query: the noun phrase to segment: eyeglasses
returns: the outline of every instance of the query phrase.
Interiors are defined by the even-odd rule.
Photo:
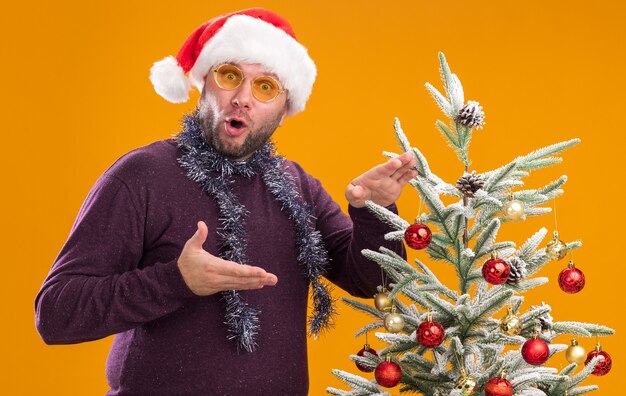
[[[251,81],[252,93],[255,98],[260,101],[265,103],[273,101],[280,94],[285,92],[285,90],[281,89],[279,83],[273,77],[267,76],[260,76]],[[223,64],[212,70],[213,71],[215,83],[222,89],[227,90],[233,90],[239,87],[243,82],[245,77],[242,71],[237,67],[231,64]]]

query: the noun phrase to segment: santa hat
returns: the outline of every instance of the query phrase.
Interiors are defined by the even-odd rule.
[[[157,93],[172,103],[187,102],[192,85],[202,92],[206,75],[212,66],[230,62],[263,65],[268,72],[274,73],[288,92],[289,114],[293,115],[303,110],[310,94],[316,75],[316,68],[305,47],[297,41],[293,30],[287,21],[273,12],[259,8],[254,8],[235,12],[209,20],[196,29],[187,39],[180,49],[176,57],[169,56],[153,64],[150,73],[150,79]]]

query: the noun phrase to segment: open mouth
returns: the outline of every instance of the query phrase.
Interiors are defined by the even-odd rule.
[[[241,120],[237,119],[230,119],[228,122],[229,125],[233,128],[237,130],[241,129],[247,126],[246,123]]]
[[[247,125],[245,121],[239,118],[227,118],[225,121],[225,132],[232,137],[236,137],[244,134],[247,130]]]
[[[239,128],[243,127],[243,122],[235,120],[231,120],[230,124],[233,128],[237,129],[241,129]]]

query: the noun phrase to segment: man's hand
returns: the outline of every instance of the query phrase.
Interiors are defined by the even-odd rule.
[[[178,261],[178,266],[185,282],[192,292],[200,296],[205,296],[226,290],[238,290],[259,289],[265,286],[274,286],[277,282],[277,278],[274,274],[268,273],[263,269],[258,267],[243,265],[214,256],[204,250],[202,246],[208,235],[208,228],[204,222],[199,221],[196,233],[186,242]]]
[[[415,167],[416,161],[411,153],[406,152],[399,156],[373,168],[356,178],[347,186],[345,195],[351,206],[358,208],[364,207],[366,200],[371,200],[375,203],[382,206],[387,206],[395,202],[399,197],[403,187],[407,184],[408,181],[417,176],[417,171],[411,168]]]

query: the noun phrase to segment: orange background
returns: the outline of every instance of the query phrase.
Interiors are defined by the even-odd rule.
[[[397,150],[391,122],[398,115],[411,141],[426,155],[434,172],[451,183],[462,173],[462,167],[435,129],[434,120],[444,118],[422,85],[428,81],[439,87],[437,51],[443,51],[464,84],[466,99],[481,101],[486,113],[487,128],[475,134],[470,151],[474,170],[484,173],[544,145],[580,136],[582,143],[566,152],[564,163],[535,173],[525,180],[528,188],[539,187],[562,174],[569,176],[564,197],[558,199],[558,224],[563,240],[581,239],[585,246],[576,252],[576,263],[587,275],[587,287],[576,296],[560,292],[555,278],[566,262],[550,263],[540,274],[552,282],[526,295],[523,310],[544,300],[552,306],[554,319],[601,323],[616,329],[618,334],[601,340],[615,362],[611,374],[584,382],[599,384],[601,395],[621,394],[620,379],[626,375],[623,306],[624,236],[624,178],[620,166],[624,148],[624,27],[625,5],[616,1],[437,2],[433,1],[359,2],[321,1],[311,5],[275,1],[181,2],[116,1],[15,2],[2,8],[2,102],[4,139],[1,170],[5,188],[2,195],[4,268],[0,291],[2,310],[0,376],[3,395],[88,395],[105,393],[104,363],[111,339],[71,346],[45,346],[33,325],[33,299],[68,234],[82,201],[98,176],[122,153],[177,132],[181,115],[194,107],[197,93],[188,104],[170,105],[154,93],[147,77],[151,63],[176,51],[190,32],[205,19],[237,9],[261,5],[274,10],[290,20],[318,66],[319,76],[305,112],[286,122],[276,135],[279,150],[319,178],[338,201],[344,203],[343,188],[351,179],[382,160],[381,150]],[[363,341],[352,336],[369,319],[342,304],[336,330],[310,344],[311,395],[322,395],[326,386],[346,387],[329,373],[333,367],[357,372],[347,356],[361,349]],[[553,229],[553,216],[546,216],[503,227],[499,239],[521,243],[542,226]],[[411,221],[417,212],[417,194],[408,187],[399,203],[403,217]],[[452,269],[439,262],[430,266],[449,286],[455,286]],[[557,368],[567,364],[562,353],[549,362]],[[589,351],[595,340],[579,339]],[[384,346],[374,339],[373,348]]]

